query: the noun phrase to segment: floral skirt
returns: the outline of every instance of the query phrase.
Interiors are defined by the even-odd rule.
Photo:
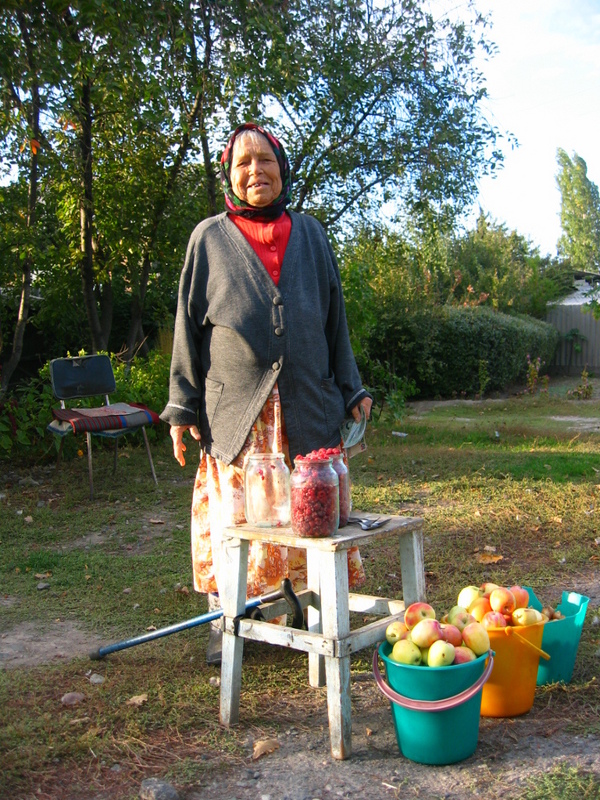
[[[191,538],[194,590],[203,593],[217,593],[219,582],[219,557],[223,529],[245,522],[244,503],[244,466],[246,456],[254,453],[283,452],[290,468],[289,450],[277,385],[276,384],[254,424],[240,453],[231,465],[227,465],[202,451],[195,481],[192,504]],[[306,558],[304,549],[252,541],[249,548],[247,597],[254,597],[278,589],[283,578],[290,578],[295,592],[306,588]],[[356,588],[365,583],[365,574],[358,547],[353,547],[348,552],[349,587]]]

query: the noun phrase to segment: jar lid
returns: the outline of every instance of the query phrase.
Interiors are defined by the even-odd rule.
[[[352,417],[344,420],[340,428],[341,437],[345,448],[348,449],[359,443],[363,438],[365,433],[367,421],[365,412],[361,405],[361,418],[358,422]]]

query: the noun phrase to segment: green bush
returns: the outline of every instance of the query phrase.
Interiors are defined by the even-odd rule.
[[[52,391],[48,361],[39,371],[38,375],[21,385],[11,394],[0,400],[0,461],[16,457],[22,462],[38,461],[57,450],[60,439],[45,430],[52,419],[52,408],[60,405]],[[168,399],[170,356],[153,350],[148,358],[138,358],[133,361],[129,369],[112,354],[111,358],[115,375],[116,390],[110,397],[111,403],[122,402],[141,403],[160,414]],[[64,447],[65,456],[74,455],[80,444],[74,436],[66,436]],[[165,435],[163,425],[148,427],[149,438]],[[79,401],[81,405],[92,406],[102,398],[93,398]]]
[[[484,376],[484,387],[488,392],[505,390],[508,386],[525,380],[528,354],[533,358],[540,357],[544,365],[550,364],[559,340],[559,334],[552,326],[528,317],[507,315],[482,307],[458,307],[449,305],[413,311],[403,310],[394,315],[386,315],[372,334],[366,348],[367,358],[362,358],[359,365],[367,383],[377,391],[376,368],[383,363],[389,364],[394,374],[414,383],[420,397],[447,397],[479,394]]]

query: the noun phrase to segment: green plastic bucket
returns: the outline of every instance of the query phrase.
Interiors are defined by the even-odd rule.
[[[403,756],[412,761],[425,764],[438,765],[452,764],[467,758],[475,752],[478,742],[482,687],[491,673],[493,662],[492,652],[464,664],[441,667],[414,666],[401,664],[388,658],[393,646],[384,641],[373,654],[373,672],[379,688],[390,701],[398,746]],[[388,684],[383,679],[378,668],[378,655],[383,659]]]
[[[575,592],[562,592],[562,601],[556,608],[564,615],[563,619],[550,621],[544,624],[542,647],[551,657],[550,661],[540,661],[537,676],[537,685],[543,685],[558,682],[569,683],[572,677],[582,629],[587,609],[589,598]],[[529,602],[531,607],[541,610],[542,604],[530,587],[525,587],[529,594]]]

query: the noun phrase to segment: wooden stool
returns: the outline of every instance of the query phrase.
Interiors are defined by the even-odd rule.
[[[406,606],[425,599],[425,582],[422,543],[422,519],[395,516],[378,529],[364,531],[354,524],[345,525],[334,537],[316,538],[295,537],[290,528],[260,528],[246,524],[224,530],[223,537],[221,571],[223,582],[220,599],[223,612],[223,636],[220,699],[220,720],[225,727],[238,722],[242,671],[243,642],[244,638],[308,652],[310,686],[326,686],[332,757],[339,759],[350,758],[351,752],[350,654],[383,641],[388,623],[401,617]],[[308,588],[297,595],[301,606],[308,609],[308,631],[271,624],[268,620],[290,611],[286,601],[280,600],[261,607],[266,621],[243,619],[246,604],[248,549],[252,539],[306,550]],[[387,537],[398,537],[403,594],[402,600],[350,593],[348,585],[347,549]],[[350,611],[383,617],[356,630],[350,631]]]

